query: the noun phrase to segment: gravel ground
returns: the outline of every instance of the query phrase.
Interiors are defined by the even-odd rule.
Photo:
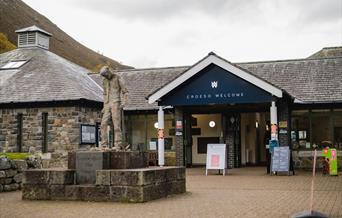
[[[60,201],[21,201],[21,191],[5,193],[0,193],[0,217],[26,217],[45,218],[54,217],[58,218],[67,217],[126,217],[150,217],[170,217],[175,218],[186,217],[287,217],[294,213],[308,209],[311,181],[310,172],[300,172],[295,176],[269,176],[264,174],[264,168],[245,168],[230,170],[227,176],[217,175],[213,171],[208,177],[204,176],[204,168],[187,169],[187,193],[183,195],[173,196],[167,198],[145,203],[132,204],[126,203],[105,203]],[[335,177],[323,176],[318,174],[315,181],[315,192],[314,209],[328,214],[332,217],[342,217],[342,175]]]

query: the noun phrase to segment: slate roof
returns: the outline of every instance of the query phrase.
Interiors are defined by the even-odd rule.
[[[30,48],[20,48],[0,55],[0,67],[9,61],[18,60],[30,60],[19,69],[7,70],[0,70],[0,103],[49,101],[86,99],[101,102],[103,98],[102,79],[98,74],[89,74],[89,71],[60,57],[53,53],[43,49],[34,47]],[[325,103],[342,102],[342,57],[331,57],[327,58],[316,58],[258,62],[232,63],[238,66],[280,88],[294,98],[296,102],[305,103]],[[125,83],[129,92],[128,103],[124,109],[127,110],[146,110],[157,109],[157,104],[148,104],[146,97],[168,83],[176,78],[191,67],[189,66],[182,66],[180,67],[154,68],[144,69],[130,69],[118,71]]]
[[[333,58],[303,59],[275,61],[245,63],[236,63],[241,67],[279,87],[291,96],[296,99],[296,102],[305,103],[327,103],[342,102],[342,57],[335,57]]]
[[[34,25],[26,28],[24,28],[14,31],[17,33],[32,32],[40,32],[46,35],[51,36],[52,36],[52,34]]]
[[[152,91],[157,89],[166,84],[175,78],[189,67],[169,67],[167,68],[161,68],[139,69],[131,69],[117,72],[123,80],[128,91],[128,102],[123,109],[128,110],[146,110],[157,109],[158,107],[156,103],[152,104],[148,104],[147,100],[145,99]],[[102,77],[98,74],[90,74],[91,78],[93,78],[98,84],[102,86]]]
[[[310,56],[307,58],[319,58],[336,57],[342,57],[342,47],[324,47],[324,48]]]
[[[103,101],[102,88],[89,77],[88,70],[73,63],[47,50],[36,47],[32,47],[28,48],[19,48],[6,53],[0,54],[0,67],[11,61],[20,60],[29,60],[24,65],[17,69],[7,69],[9,70],[0,69],[0,103],[6,103],[55,101],[76,100],[85,99],[99,102]]]
[[[280,88],[294,98],[297,103],[327,103],[342,102],[342,57],[334,57],[333,58],[301,59],[257,62],[233,63],[236,65]],[[189,66],[179,67],[159,68],[124,70],[118,72],[122,77],[127,85],[129,92],[129,102],[124,109],[129,110],[157,109],[157,104],[149,105],[144,97],[146,97],[174,79],[191,67]],[[96,74],[91,75],[101,86],[102,82],[100,76]]]

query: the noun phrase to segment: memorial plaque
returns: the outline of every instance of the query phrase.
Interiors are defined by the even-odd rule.
[[[76,178],[77,184],[95,184],[96,180],[96,170],[108,169],[109,167],[109,152],[89,151],[83,151],[81,152],[76,152]]]
[[[272,171],[275,172],[289,172],[289,171],[290,151],[288,146],[283,146],[285,147],[274,147],[272,158]]]

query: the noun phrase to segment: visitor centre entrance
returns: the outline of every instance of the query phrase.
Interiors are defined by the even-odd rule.
[[[267,159],[266,144],[271,137],[270,124],[277,125],[277,105],[281,105],[284,100],[282,91],[270,83],[232,64],[213,53],[209,53],[206,57],[191,67],[182,74],[150,95],[148,99],[150,104],[157,102],[159,106],[158,123],[162,123],[158,132],[158,143],[164,144],[163,139],[164,117],[163,112],[164,108],[174,108],[176,160],[178,165],[193,166],[206,164],[207,145],[213,143],[226,144],[228,169],[248,165],[264,165]],[[159,156],[162,157],[164,150],[159,150]],[[286,131],[286,138],[289,131]]]
[[[226,144],[228,149],[227,151],[228,161],[227,165],[232,167],[251,166],[265,166],[267,158],[266,147],[266,141],[270,139],[269,116],[268,107],[259,105],[258,108],[245,105],[243,107],[233,106],[220,106],[222,107],[213,106],[205,107],[205,112],[201,109],[193,107],[184,107],[184,122],[185,126],[184,137],[184,143],[185,163],[187,167],[202,166],[206,164],[207,144],[216,143]]]

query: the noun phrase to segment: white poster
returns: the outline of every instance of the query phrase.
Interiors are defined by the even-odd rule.
[[[150,141],[149,144],[149,150],[157,150],[157,143],[154,141]]]
[[[207,152],[206,171],[206,176],[207,174],[208,169],[222,169],[223,171],[223,175],[225,175],[225,170],[227,167],[226,148],[226,144],[208,144],[207,147]]]

